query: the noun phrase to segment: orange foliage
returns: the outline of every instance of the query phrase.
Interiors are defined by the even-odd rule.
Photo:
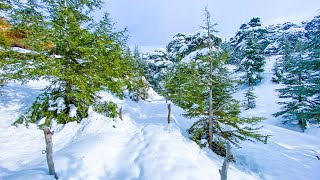
[[[10,29],[11,27],[11,26],[4,18],[0,18],[0,33],[5,37],[8,42],[9,43],[10,43],[12,47],[19,47],[26,48],[25,46],[21,45],[21,43],[22,39],[26,37],[24,32],[14,31]]]
[[[13,30],[11,29],[11,25],[3,18],[0,17],[0,35],[4,36],[6,40],[12,47],[19,47],[27,49],[29,49],[27,46],[23,45],[23,39],[26,38],[26,32],[17,30]],[[39,43],[46,49],[49,50],[53,49],[55,45],[51,42],[43,42]]]

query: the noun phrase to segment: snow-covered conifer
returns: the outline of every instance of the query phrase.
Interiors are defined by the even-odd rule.
[[[98,0],[80,1],[53,1],[49,0],[37,1],[30,0],[26,1],[16,1],[15,9],[10,19],[13,28],[18,32],[23,32],[28,35],[22,39],[22,44],[33,51],[23,54],[23,58],[11,55],[7,56],[5,63],[1,69],[5,72],[3,78],[16,80],[24,82],[30,80],[45,79],[50,83],[38,97],[26,114],[19,119],[19,122],[34,122],[47,116],[47,125],[53,117],[60,123],[66,123],[72,121],[81,121],[81,119],[87,117],[89,106],[95,104],[100,97],[96,93],[102,90],[107,90],[121,97],[125,96],[125,89],[135,74],[130,65],[130,61],[129,57],[125,55],[126,39],[124,35],[124,31],[118,32],[114,31],[113,24],[110,20],[108,13],[105,13],[101,20],[95,21],[91,15],[97,9],[102,8],[102,1]],[[65,108],[59,109],[51,107],[50,102],[55,102],[59,99],[63,99]],[[77,107],[77,112],[69,116],[70,112],[72,106]]]

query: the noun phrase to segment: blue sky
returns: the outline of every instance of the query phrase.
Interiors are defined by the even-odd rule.
[[[218,0],[131,0],[105,0],[106,4],[104,9],[110,13],[113,20],[117,24],[116,27],[121,28],[128,27],[130,39],[128,44],[133,45],[137,44],[141,47],[152,47],[165,46],[177,32],[183,32],[191,33],[197,31],[202,23],[203,15],[202,9],[208,4],[212,17],[212,21],[217,22],[218,24],[219,35],[223,38],[229,38],[234,35],[242,23],[249,21],[253,17],[258,16],[261,18],[263,25],[285,22],[289,21],[296,22],[300,22],[304,20],[310,19],[318,13],[320,8],[320,0]]]

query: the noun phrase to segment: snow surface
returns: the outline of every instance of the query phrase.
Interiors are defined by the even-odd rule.
[[[203,56],[208,55],[209,51],[209,48],[204,48],[202,49],[197,50],[193,52],[192,52],[182,59],[181,62],[185,63],[189,63],[193,60],[196,59],[197,56]]]
[[[167,123],[167,105],[162,97],[156,94],[153,90],[149,90],[150,96],[148,101],[137,103],[127,100],[121,100],[106,92],[102,92],[103,100],[112,100],[123,107],[123,115],[124,121],[117,119],[110,119],[91,111],[88,118],[84,119],[80,124],[74,122],[63,125],[54,125],[55,133],[53,137],[54,151],[54,160],[57,174],[62,179],[156,179],[219,179],[219,169],[221,165],[222,159],[206,149],[202,150],[192,141],[185,137],[184,130],[189,127],[191,122],[179,116],[182,112],[180,108],[173,106],[172,123],[169,127]],[[17,127],[11,125],[15,120],[32,102],[40,91],[40,86],[32,87],[32,85],[23,85],[11,84],[3,89],[5,96],[1,96],[0,107],[0,131],[0,179],[55,179],[51,176],[48,176],[45,155],[41,153],[45,148],[43,133],[34,123],[27,128],[21,124]],[[243,172],[234,166],[231,166],[229,175],[231,179],[257,179],[256,175],[249,173]]]
[[[70,108],[69,113],[69,117],[75,117],[77,113],[77,108],[74,104],[70,104],[69,107]]]
[[[101,92],[102,100],[113,101],[123,108],[123,120],[107,118],[90,110],[88,117],[79,124],[73,122],[62,126],[51,120],[51,128],[55,130],[53,137],[54,151],[54,160],[57,173],[60,179],[110,179],[114,180],[133,179],[150,179],[160,180],[175,179],[179,180],[190,179],[220,179],[219,172],[223,159],[205,148],[201,149],[192,141],[188,139],[186,131],[194,121],[186,119],[181,116],[183,112],[179,107],[172,105],[172,124],[167,125],[167,105],[165,99],[149,89],[149,100],[136,103],[129,100],[121,100],[106,92]],[[257,97],[257,108],[243,112],[243,115],[258,116],[267,118],[263,125],[262,133],[270,135],[268,144],[243,142],[241,148],[232,148],[237,162],[231,164],[229,172],[229,179],[286,179],[291,180],[318,179],[318,171],[320,167],[320,162],[316,157],[320,152],[320,140],[316,129],[304,134],[300,132],[284,129],[280,118],[275,118],[270,115],[280,109],[275,90],[282,85],[271,83],[271,71],[273,64],[279,56],[273,56],[267,59],[265,77],[255,90]],[[0,98],[0,179],[55,179],[48,175],[45,155],[41,153],[45,148],[43,133],[35,124],[31,124],[27,129],[24,125],[12,126],[17,117],[29,107],[42,88],[46,85],[46,82],[33,82],[23,85],[11,84],[3,88],[3,94]],[[238,98],[243,97],[246,87],[242,87],[234,96]]]

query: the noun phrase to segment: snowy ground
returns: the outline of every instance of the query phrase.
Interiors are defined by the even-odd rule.
[[[150,100],[138,103],[127,100],[120,100],[107,93],[101,93],[105,100],[112,100],[123,106],[124,120],[106,118],[93,112],[79,124],[69,123],[64,126],[58,125],[55,129],[55,133],[53,137],[54,147],[54,159],[57,173],[60,179],[112,179],[116,180],[129,179],[202,179],[219,179],[218,169],[221,165],[222,159],[208,151],[199,149],[197,145],[181,133],[193,122],[184,119],[180,116],[182,112],[180,108],[173,106],[173,123],[168,127],[166,118],[167,106],[163,98],[151,92]],[[21,112],[29,106],[41,88],[36,82],[22,86],[13,84],[4,89],[5,96],[1,98],[0,105],[0,145],[0,179],[54,179],[47,175],[47,168],[45,156],[41,152],[45,147],[43,133],[33,124],[28,128],[21,125],[17,127],[11,125]],[[246,173],[232,166],[229,175],[231,179],[257,179],[257,176]]]
[[[124,121],[107,118],[92,112],[89,117],[83,120],[80,124],[72,123],[55,127],[55,133],[53,137],[54,147],[54,159],[57,173],[60,179],[111,179],[115,180],[136,179],[170,179],[200,179],[220,179],[218,170],[222,163],[222,159],[206,149],[199,149],[197,145],[186,137],[185,130],[192,124],[192,120],[188,120],[179,115],[183,112],[179,107],[173,106],[172,123],[169,127],[167,123],[167,106],[163,98],[150,91],[150,100],[137,103],[127,100],[120,100],[107,93],[101,94],[105,100],[112,100],[123,107]],[[316,157],[320,152],[320,142],[318,130],[314,128],[305,134],[295,131],[284,129],[278,119],[270,115],[279,109],[275,90],[280,86],[270,83],[271,76],[270,71],[276,57],[272,57],[267,60],[265,79],[255,90],[258,97],[257,102],[257,108],[243,113],[245,115],[259,116],[266,117],[262,131],[266,134],[272,135],[267,144],[243,142],[241,149],[233,148],[237,162],[231,165],[229,173],[230,179],[286,179],[291,180],[318,179],[317,172],[320,168],[320,162]],[[3,94],[0,98],[0,179],[54,179],[47,175],[47,168],[45,156],[41,152],[45,147],[43,133],[34,124],[27,128],[21,125],[17,127],[11,125],[19,115],[28,107],[45,84],[44,82],[35,82],[20,86],[13,83],[3,89]],[[240,89],[237,98],[243,96],[244,89]]]

